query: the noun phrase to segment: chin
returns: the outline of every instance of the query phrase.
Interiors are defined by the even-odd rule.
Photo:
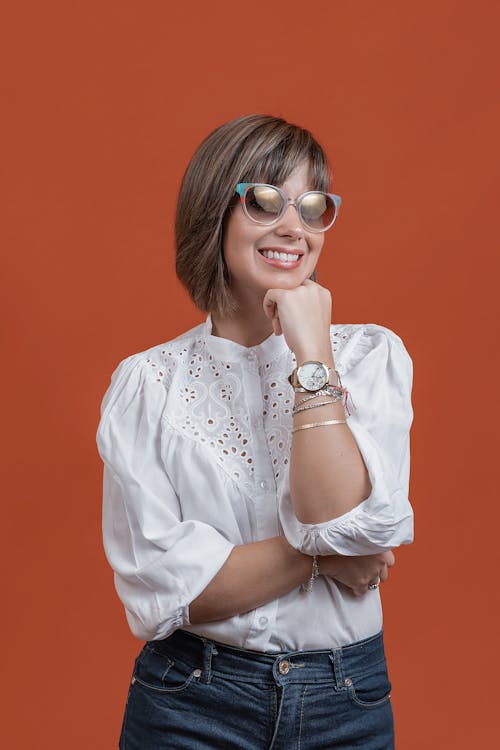
[[[275,286],[286,289],[290,288],[295,288],[301,285],[305,280],[310,278],[310,277],[313,272],[307,274],[293,275],[290,273],[286,273],[280,274],[279,278],[276,279],[277,282]]]

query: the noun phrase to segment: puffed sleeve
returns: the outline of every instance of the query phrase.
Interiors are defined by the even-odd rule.
[[[363,326],[362,334],[343,368],[342,383],[352,395],[356,407],[348,418],[348,423],[365,463],[373,487],[368,498],[346,513],[331,520],[317,524],[301,524],[291,510],[291,503],[287,503],[282,520],[286,536],[292,545],[308,554],[367,555],[413,542],[413,513],[409,498],[410,445],[409,434],[413,418],[411,392],[413,371],[411,359],[401,339],[392,331],[382,326],[371,324]]]
[[[114,573],[116,590],[125,608],[129,626],[136,637],[147,640],[161,639],[189,622],[189,604],[200,594],[222,566],[234,546],[210,525],[195,520],[181,520],[180,505],[162,458],[162,416],[167,394],[165,385],[154,378],[140,355],[133,355],[119,365],[104,397],[97,435],[98,450],[104,463],[103,488],[103,533],[105,553]]]

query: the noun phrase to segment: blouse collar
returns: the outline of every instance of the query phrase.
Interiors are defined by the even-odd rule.
[[[238,362],[244,360],[257,361],[259,365],[264,365],[273,361],[281,355],[289,350],[284,335],[277,336],[273,333],[263,341],[255,346],[247,347],[231,340],[216,336],[212,334],[212,321],[211,316],[209,313],[203,327],[204,337],[208,351],[219,361],[232,362]]]

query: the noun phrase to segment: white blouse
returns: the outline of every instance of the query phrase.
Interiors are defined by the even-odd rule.
[[[233,547],[284,534],[292,546],[308,554],[365,555],[413,541],[413,514],[408,498],[409,472],[409,432],[413,417],[411,402],[412,362],[400,338],[388,328],[373,324],[331,325],[331,339],[336,367],[356,406],[347,420],[368,470],[372,486],[371,495],[350,511],[329,521],[311,525],[298,522],[291,503],[288,477],[294,392],[287,379],[296,362],[283,337],[272,334],[259,345],[249,348],[213,335],[210,314],[205,322],[169,342],[131,356],[119,363],[104,398],[96,442],[104,464],[103,532],[106,555],[115,573],[115,585],[134,636],[147,640],[164,639],[178,627],[231,645],[262,651],[292,650],[341,646],[375,634],[383,627],[379,589],[356,598],[332,578],[320,576],[308,594],[296,587],[286,595],[246,613],[216,622],[193,625],[189,619],[189,606],[222,567]]]

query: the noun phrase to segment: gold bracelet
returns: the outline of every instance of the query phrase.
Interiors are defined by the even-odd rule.
[[[311,423],[303,425],[298,426],[292,429],[292,433],[302,430],[321,426],[341,424],[346,424],[348,420],[334,419],[335,420],[330,420],[319,422]]]

